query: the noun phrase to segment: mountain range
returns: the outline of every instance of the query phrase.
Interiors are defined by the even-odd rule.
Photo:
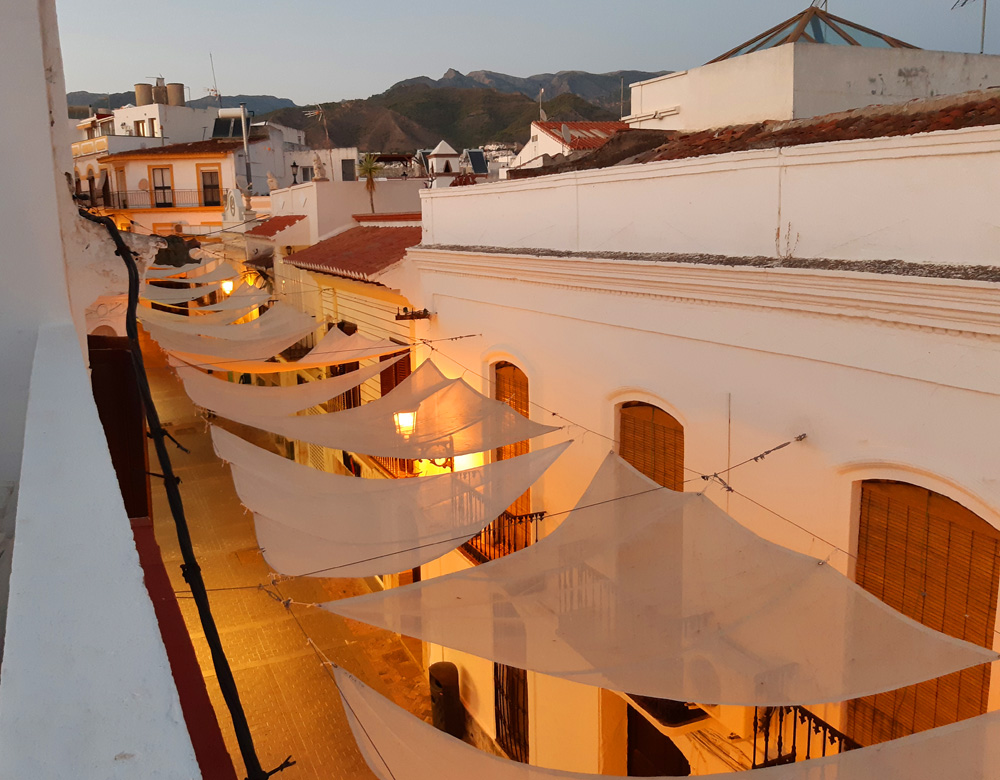
[[[670,71],[653,72],[623,70],[600,74],[578,71],[564,71],[521,77],[483,70],[463,74],[455,69],[449,69],[442,78],[436,80],[425,76],[408,79],[397,83],[389,91],[401,87],[417,84],[438,88],[486,88],[505,93],[519,93],[536,100],[542,88],[550,99],[566,93],[571,93],[617,114],[623,108],[622,116],[629,113],[630,94],[628,84],[666,74]]]
[[[305,131],[308,144],[315,146],[355,146],[364,151],[403,152],[435,146],[442,138],[458,149],[477,147],[490,142],[524,143],[530,122],[539,118],[538,96],[544,88],[542,107],[550,121],[613,120],[630,110],[626,88],[622,107],[622,85],[662,74],[630,70],[599,74],[575,71],[519,77],[488,71],[476,71],[464,74],[450,68],[440,80],[423,76],[398,82],[383,93],[367,98],[320,104],[324,117],[310,117],[290,99],[264,95],[223,96],[223,107],[236,107],[244,101],[257,120],[266,118]],[[98,108],[117,108],[134,102],[134,92],[98,93],[80,91],[66,94],[71,107]],[[188,101],[188,105],[199,108],[211,105],[216,99],[210,96]],[[79,108],[70,116],[80,116]]]

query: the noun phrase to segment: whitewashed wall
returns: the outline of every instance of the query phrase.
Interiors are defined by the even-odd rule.
[[[991,264],[997,260],[995,203],[1000,192],[1000,129],[987,127],[902,137],[808,145],[593,170],[421,194],[425,245],[452,245],[604,252],[715,254],[719,255]]]
[[[362,181],[347,182],[330,180],[323,182],[314,181],[271,192],[272,215],[303,214],[307,216],[308,239],[307,244],[312,245],[358,224],[353,219],[353,214],[370,214],[370,198]],[[391,213],[416,212],[420,210],[420,193],[424,186],[421,180],[390,180],[377,182],[374,198],[376,212],[382,214]]]

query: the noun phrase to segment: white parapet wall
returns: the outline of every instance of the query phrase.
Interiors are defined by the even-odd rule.
[[[40,328],[32,371],[20,485],[4,658],[0,680],[0,777],[125,779],[142,778],[194,778],[201,777],[155,616],[145,585],[130,527],[73,325],[68,321]]]
[[[899,137],[848,141],[742,152],[561,174],[475,187],[422,192],[424,245],[471,246],[592,252],[705,254],[783,258],[906,261],[928,263],[995,264],[996,257],[996,202],[1000,189],[1000,128],[986,127]],[[955,235],[962,235],[960,252]]]

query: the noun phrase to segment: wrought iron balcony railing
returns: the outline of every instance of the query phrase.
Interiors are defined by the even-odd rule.
[[[859,748],[859,744],[805,708],[798,706],[785,707],[755,707],[753,726],[753,744],[754,752],[752,768],[761,768],[791,763],[840,753]]]
[[[515,515],[505,511],[479,534],[464,544],[461,549],[476,563],[484,563],[528,547],[537,537],[537,525],[545,516],[545,511],[519,515]]]
[[[221,207],[228,196],[228,190],[213,188],[186,190],[167,188],[152,190],[134,190],[107,192],[95,191],[92,196],[92,205],[114,209],[139,209]]]

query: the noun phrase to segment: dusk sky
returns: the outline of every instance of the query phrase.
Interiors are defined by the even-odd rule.
[[[218,87],[223,94],[271,94],[304,103],[362,97],[381,92],[397,81],[424,74],[438,79],[450,66],[464,72],[485,69],[520,76],[563,70],[680,70],[699,65],[804,9],[809,0],[509,0],[505,3],[477,3],[440,0],[346,3],[341,0],[245,0],[241,4],[194,0],[136,0],[126,5],[117,0],[57,0],[67,89],[118,92],[158,74],[189,86],[192,99],[204,96],[212,82],[209,52],[214,56]],[[954,0],[829,0],[829,11],[926,49],[979,52],[982,0],[973,0],[964,8],[951,10]],[[989,0],[986,53],[1000,53],[1000,1]]]

